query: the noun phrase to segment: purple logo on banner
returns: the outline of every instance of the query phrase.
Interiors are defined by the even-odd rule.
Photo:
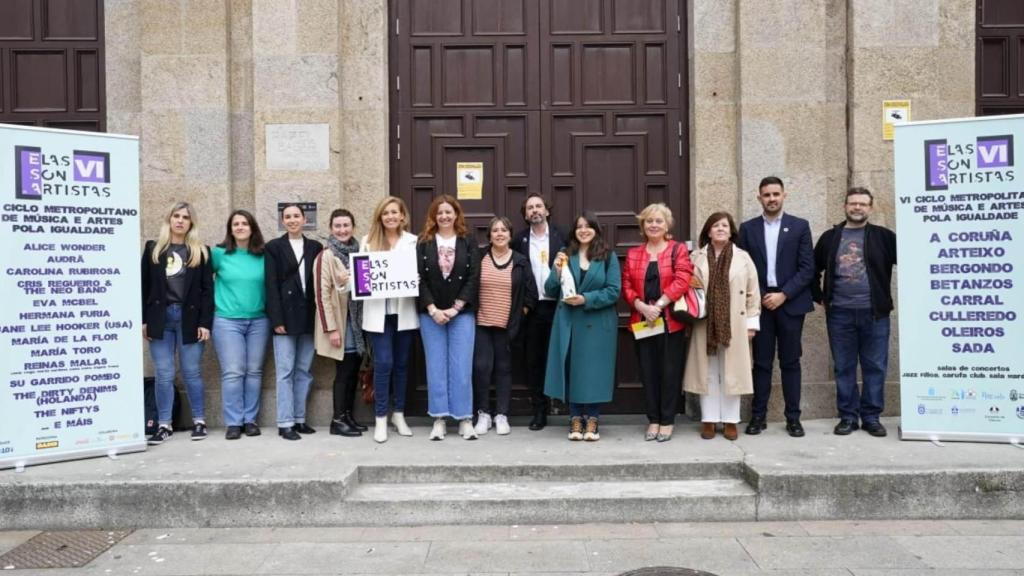
[[[16,199],[42,199],[42,155],[41,148],[25,146],[15,146],[15,183]]]
[[[369,256],[354,256],[352,259],[352,265],[354,272],[354,286],[355,294],[360,298],[372,296],[371,283],[371,262]]]
[[[948,150],[947,141],[943,139],[941,140],[926,140],[924,143],[926,160],[925,164],[926,174],[926,190],[948,190]]]
[[[1001,135],[995,136],[977,137],[977,166],[979,169],[988,168],[1001,168],[1013,166],[1013,135]]]
[[[103,183],[110,183],[109,168],[109,154],[101,152],[81,151],[75,150],[73,153],[73,168],[74,180],[78,182]]]

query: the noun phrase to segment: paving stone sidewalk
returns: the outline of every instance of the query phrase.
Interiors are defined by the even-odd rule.
[[[662,565],[703,570],[719,576],[1024,576],[1024,521],[849,521],[653,524],[611,524],[527,526],[440,526],[401,528],[360,527],[188,529],[139,529],[86,566],[79,569],[3,571],[14,576],[175,575],[324,575],[329,574],[522,576],[615,575],[645,566]],[[36,531],[0,532],[0,554],[31,538]]]

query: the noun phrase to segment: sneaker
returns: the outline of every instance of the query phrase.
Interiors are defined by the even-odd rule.
[[[485,435],[490,430],[492,422],[491,416],[487,413],[483,411],[479,411],[475,430],[478,435]],[[498,421],[495,418],[495,423]]]
[[[462,436],[464,440],[476,440],[478,437],[472,423],[472,418],[467,418],[460,421],[459,428],[459,434]]]
[[[198,441],[206,439],[207,435],[207,428],[204,422],[196,422],[192,428],[191,437],[191,441]]]
[[[236,440],[241,438],[242,432],[242,428],[239,426],[228,426],[226,429],[225,438],[228,440]]]
[[[172,436],[173,432],[171,428],[163,426],[160,426],[154,434],[148,438],[147,443],[149,445],[159,445]]]
[[[583,440],[583,419],[580,417],[572,417],[570,423],[570,431],[568,437],[569,441],[578,441]]]
[[[498,414],[494,419],[496,431],[497,435],[507,435],[511,432],[507,417],[503,414]]]
[[[442,418],[437,418],[434,422],[428,439],[432,440],[439,441],[444,439],[446,432],[446,421]]]
[[[598,441],[600,437],[598,426],[598,419],[595,417],[586,419],[586,430],[582,438],[586,441]]]

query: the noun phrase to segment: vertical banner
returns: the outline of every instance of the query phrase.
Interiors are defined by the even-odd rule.
[[[1024,173],[1016,159],[1017,146],[1024,144],[1024,115],[915,123],[895,126],[895,184],[899,264],[898,274],[901,389],[901,435],[902,439],[1012,442],[1024,440]]]
[[[0,287],[0,440],[0,469],[145,449],[142,383],[141,303],[139,257],[139,143],[137,137],[0,125],[0,265],[4,280]]]

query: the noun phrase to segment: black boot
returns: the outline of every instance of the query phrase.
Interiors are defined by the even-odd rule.
[[[538,431],[544,429],[547,425],[547,409],[542,407],[535,410],[533,417],[529,424],[529,429],[533,431]]]
[[[346,411],[341,415],[341,419],[345,421],[349,426],[361,432],[364,432],[368,430],[368,427],[361,424],[356,421],[352,415],[351,411]]]
[[[352,426],[345,420],[343,415],[333,418],[330,425],[330,434],[351,437],[361,436],[362,432]]]

